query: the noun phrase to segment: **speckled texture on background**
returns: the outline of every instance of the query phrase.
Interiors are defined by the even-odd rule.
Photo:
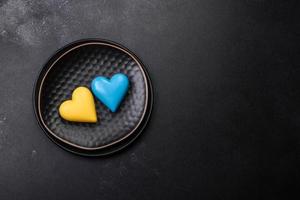
[[[300,165],[299,157],[300,147],[300,72],[299,63],[300,1],[275,0],[70,0],[0,0],[0,200],[51,200],[55,199],[102,200],[204,199],[214,200],[299,199]],[[47,138],[35,121],[32,103],[32,96],[34,81],[45,62],[55,51],[68,43],[83,38],[105,38],[122,44],[137,54],[146,65],[153,83],[154,93],[154,104],[151,119],[143,134],[125,150],[105,158],[90,159],[74,155],[61,149]]]

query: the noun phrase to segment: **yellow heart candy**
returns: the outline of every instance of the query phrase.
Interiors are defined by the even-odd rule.
[[[60,116],[66,120],[76,122],[97,122],[97,118],[94,100],[93,96],[89,89],[85,87],[78,87],[73,91],[72,96],[72,100],[69,100],[65,101],[60,105],[59,110]]]

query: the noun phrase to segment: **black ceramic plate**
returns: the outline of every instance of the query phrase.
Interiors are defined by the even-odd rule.
[[[116,43],[104,40],[96,40],[81,40],[68,45],[57,52],[46,64],[41,71],[36,83],[34,93],[34,107],[36,116],[40,126],[49,137],[56,143],[67,150],[83,155],[105,155],[116,151],[126,146],[136,138],[145,126],[149,118],[152,106],[153,99],[151,82],[143,64],[135,55],[126,48]],[[126,96],[120,105],[117,112],[113,113],[104,105],[94,97],[98,119],[98,123],[85,123],[69,122],[61,118],[58,111],[59,105],[64,101],[70,99],[73,91],[76,87],[83,86],[90,88],[91,81],[97,76],[103,76],[110,77],[117,73],[124,73],[129,77],[130,86]]]

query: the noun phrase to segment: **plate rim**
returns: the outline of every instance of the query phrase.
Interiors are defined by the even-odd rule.
[[[65,45],[54,52],[47,60],[43,66],[40,70],[38,74],[34,84],[33,97],[33,105],[34,109],[35,117],[39,125],[42,129],[45,134],[55,143],[64,149],[82,155],[88,155],[91,153],[97,155],[105,155],[113,153],[123,148],[131,143],[142,132],[149,120],[152,112],[153,102],[153,88],[151,80],[148,72],[143,62],[134,53],[124,46],[120,44],[106,39],[88,38],[74,41]],[[142,72],[145,80],[146,88],[146,103],[144,107],[143,115],[137,125],[128,133],[124,136],[113,142],[102,146],[93,148],[83,147],[79,145],[69,142],[53,133],[50,129],[44,122],[42,116],[40,112],[40,101],[39,97],[41,92],[43,81],[47,75],[47,74],[55,64],[59,60],[67,54],[73,50],[90,44],[97,44],[109,46],[116,49],[120,50],[132,57],[138,65]],[[112,147],[124,141],[126,143],[116,149],[113,149],[108,152],[98,152]],[[77,149],[84,152],[84,153],[73,150],[71,149]],[[131,140],[127,142],[126,141],[128,138]],[[130,138],[133,134],[132,140]]]

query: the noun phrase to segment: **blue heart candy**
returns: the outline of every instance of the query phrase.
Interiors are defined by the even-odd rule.
[[[123,73],[119,73],[114,75],[113,75],[111,79],[110,80],[105,77],[101,76],[96,77],[93,81],[92,80],[91,87],[92,91],[97,98],[104,104],[113,112],[115,112],[123,99],[125,95],[128,90],[129,85],[129,81],[126,75],[122,74]]]

